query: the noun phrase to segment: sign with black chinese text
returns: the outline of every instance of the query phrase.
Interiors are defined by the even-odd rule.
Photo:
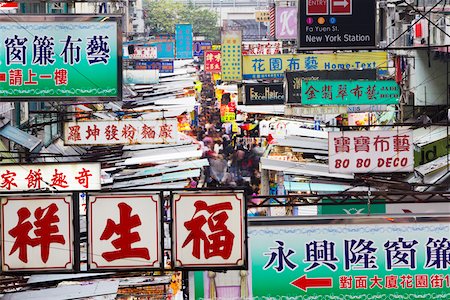
[[[448,254],[450,247],[449,235],[450,223],[443,221],[419,222],[408,219],[395,218],[390,224],[378,219],[376,224],[373,219],[364,221],[358,219],[359,224],[336,224],[336,220],[330,221],[334,224],[325,223],[312,225],[269,225],[249,227],[250,252],[252,263],[252,297],[260,299],[268,297],[272,299],[281,299],[286,298],[310,300],[317,299],[328,299],[331,294],[337,299],[373,299],[377,298],[396,299],[446,299],[450,297],[450,282]],[[270,284],[266,283],[270,277]]]
[[[412,130],[393,130],[391,131],[353,131],[329,132],[328,138],[329,166],[330,173],[374,173],[397,172],[412,172],[414,168],[414,159]]]
[[[164,120],[132,120],[110,121],[90,121],[70,122],[64,123],[64,143],[67,145],[103,145],[136,144],[153,143],[157,144],[162,143],[177,143],[179,139],[178,127],[178,123],[176,119],[168,119]]]
[[[331,48],[335,49],[340,48],[371,47],[376,47],[376,38],[375,31],[376,22],[375,18],[376,14],[376,0],[299,0],[298,43],[300,49],[310,48],[315,50],[322,48]]]
[[[2,271],[38,271],[51,270],[70,271],[73,267],[74,260],[72,216],[72,203],[70,197],[51,197],[38,196],[31,198],[5,198],[1,200],[2,267]]]
[[[160,202],[158,194],[149,194],[147,195],[122,195],[100,196],[91,196],[89,200],[89,217],[88,228],[89,250],[88,256],[90,269],[114,269],[153,268],[160,268],[161,264],[161,214]]]
[[[91,163],[79,162],[81,163],[41,163],[13,165],[0,165],[0,191],[4,192],[13,191],[29,191],[38,190],[61,191],[92,191],[101,189],[100,163],[95,162]]]
[[[357,105],[361,104],[365,105],[394,104],[399,104],[400,89],[397,83],[393,80],[382,80],[378,81],[360,80],[356,81],[328,80],[302,80],[302,105]]]
[[[117,21],[109,17],[104,22],[80,21],[75,17],[67,17],[55,16],[54,22],[44,21],[43,17],[37,16],[15,16],[15,20],[0,18],[0,29],[2,36],[0,47],[0,54],[2,65],[0,72],[0,99],[7,100],[25,98],[64,98],[87,97],[113,98],[121,97],[121,75],[120,71],[121,63],[121,58],[118,52],[120,36]]]
[[[177,268],[207,269],[215,267],[228,268],[240,268],[245,266],[246,262],[245,240],[246,224],[246,208],[244,195],[240,193],[208,194],[199,193],[195,194],[191,193],[180,194],[176,193],[173,197],[173,222],[174,228],[173,239],[174,263]]]

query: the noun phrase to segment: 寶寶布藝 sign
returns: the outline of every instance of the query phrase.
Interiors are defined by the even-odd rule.
[[[356,81],[326,80],[314,80],[310,81],[302,81],[302,105],[347,105],[370,104],[374,105],[379,104],[399,104],[400,89],[397,83],[393,80],[375,81],[364,80]]]

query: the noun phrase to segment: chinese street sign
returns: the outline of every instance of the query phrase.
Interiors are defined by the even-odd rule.
[[[387,68],[387,52],[360,52],[358,53],[310,54],[294,54],[262,55],[253,56],[243,55],[243,79],[281,78],[283,78],[285,71],[290,71],[333,70],[371,69],[382,68]]]
[[[284,104],[284,94],[283,83],[274,83],[270,84],[244,84],[245,94],[245,105],[273,105]]]
[[[304,0],[299,1],[298,44],[300,49],[341,48],[372,47],[376,47],[376,32],[375,28],[376,0],[318,0],[316,1]]]
[[[318,80],[308,81],[306,80],[302,82],[302,105],[353,105],[364,104],[368,105],[389,104],[399,104],[400,89],[397,83],[393,80],[367,81],[363,80],[357,81],[325,80]]]
[[[370,112],[383,112],[388,110],[388,106],[386,105],[353,105],[347,107],[347,112],[350,113]]]
[[[246,234],[246,200],[242,193],[205,194],[199,193],[187,193],[181,194],[175,193],[173,200],[173,247],[175,268],[207,269],[216,267],[227,268],[241,268],[246,266]]]
[[[281,54],[282,52],[282,42],[274,41],[267,41],[251,42],[243,41],[242,44],[242,55],[268,55]]]
[[[221,59],[222,79],[224,81],[240,81],[242,78],[242,57],[241,52],[242,36],[242,32],[239,30],[227,30],[222,32],[221,55],[222,61]]]
[[[150,45],[157,48],[157,57],[155,58],[162,59],[173,59],[175,58],[174,51],[175,51],[173,42],[159,42],[155,43],[151,42]]]
[[[194,41],[193,44],[193,56],[202,57],[203,57],[206,50],[211,50],[212,46],[212,42],[210,41]]]
[[[88,224],[89,250],[88,256],[90,269],[149,268],[158,268],[162,267],[161,242],[161,208],[158,194],[150,194],[148,195],[127,195],[93,196],[89,199],[89,220]]]
[[[134,53],[129,53],[129,58],[132,59],[154,59],[158,58],[157,51],[157,47],[153,46],[145,46],[135,45],[134,48]]]
[[[286,7],[282,7],[276,6],[276,39],[283,40],[293,40],[297,39],[297,32],[298,28],[297,23],[297,7],[295,6]]]
[[[150,60],[152,61],[136,61],[135,65],[135,69],[138,70],[158,70],[160,74],[161,73],[174,73],[174,61],[172,60],[168,61]]]
[[[70,197],[46,197],[45,196],[32,198],[2,198],[1,203],[2,264],[2,271],[28,271],[63,270],[68,271],[72,270],[74,261],[72,213],[72,205]]]
[[[221,71],[221,51],[219,50],[207,50],[206,52],[205,50],[204,64],[204,68],[205,72],[218,73],[222,72]]]
[[[369,80],[377,80],[377,69],[366,69],[364,70],[314,70],[301,71],[285,72],[285,80],[287,83],[287,103],[301,103],[302,95],[302,81],[323,80],[362,80],[360,79]]]
[[[299,225],[269,225],[249,227],[250,252],[252,263],[252,296],[256,299],[288,299],[301,299],[305,300],[328,299],[332,294],[335,299],[448,299],[450,295],[450,282],[448,253],[450,249],[450,223],[444,221],[426,222],[419,222],[408,219],[395,218],[393,223],[386,223],[379,219],[359,219],[359,224],[331,224]],[[266,284],[269,277],[271,284]]]
[[[396,172],[412,172],[414,168],[413,145],[412,130],[394,130],[390,131],[353,131],[329,132],[328,138],[329,168],[329,173],[373,173]]]
[[[81,162],[79,163],[40,163],[13,165],[0,165],[0,191],[4,192],[13,191],[29,191],[38,190],[61,191],[92,191],[101,189],[101,177],[100,172],[101,170],[99,162],[87,163]]]
[[[64,128],[64,141],[65,145],[117,145],[122,144],[127,145],[131,144],[166,143],[178,143],[179,137],[177,128],[178,124],[177,119],[167,119],[165,120],[132,120],[110,121],[92,121],[66,122]]]
[[[342,106],[305,106],[307,107],[300,106],[296,106],[286,105],[284,114],[290,116],[311,116],[329,114],[339,115],[347,112],[347,108]]]
[[[121,59],[118,53],[118,44],[120,40],[119,31],[116,18],[108,17],[104,22],[84,21],[79,23],[75,17],[66,17],[56,16],[53,22],[44,21],[43,16],[16,16],[12,22],[10,18],[0,18],[0,30],[3,36],[0,47],[0,56],[2,60],[2,68],[0,72],[0,97],[4,102],[12,99],[57,98],[95,97],[106,98],[114,98],[121,97]]]
[[[260,10],[255,12],[255,18],[256,22],[268,22],[270,21],[270,17],[269,10]]]
[[[192,49],[193,43],[193,33],[191,24],[176,24],[175,27],[176,52],[176,58],[181,59],[188,59],[193,57]]]

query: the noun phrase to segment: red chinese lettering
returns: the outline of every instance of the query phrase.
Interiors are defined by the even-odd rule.
[[[329,100],[333,100],[332,90],[332,86],[330,85],[324,85],[322,88],[322,98],[325,99]]]
[[[34,232],[35,238],[30,238],[29,233],[33,227],[32,223],[29,221],[25,221],[32,215],[28,208],[22,208],[17,211],[18,219],[18,224],[8,232],[15,240],[9,255],[11,255],[19,249],[19,259],[26,264],[28,260],[27,250],[28,246],[35,247],[40,245],[42,262],[46,263],[49,257],[51,244],[55,243],[65,245],[64,235],[58,234],[60,228],[54,223],[58,223],[60,220],[56,213],[58,209],[57,205],[54,203],[44,208],[39,207],[35,210],[34,215],[36,221],[33,223],[35,228]]]
[[[352,276],[340,276],[339,279],[339,288],[342,289],[350,289],[352,288],[352,284],[353,280]]]
[[[308,96],[307,99],[310,100],[316,98],[316,93],[318,92],[320,92],[316,89],[311,85],[311,87],[310,85],[306,91],[306,95]]]
[[[382,278],[378,277],[376,274],[374,277],[370,278],[370,282],[372,282],[371,286],[370,284],[370,289],[372,289],[376,286],[380,288],[381,289],[384,287],[381,285],[382,281]]]
[[[335,151],[336,153],[341,152],[350,152],[350,138],[348,137],[335,137],[334,139]]]
[[[78,172],[79,176],[76,176],[75,179],[78,180],[79,184],[86,188],[90,187],[89,186],[89,177],[92,176],[92,175],[89,170],[87,170],[84,168],[81,169],[83,170]]]
[[[52,177],[52,181],[50,186],[58,186],[62,188],[66,188],[70,185],[67,184],[66,177],[62,172],[60,173],[59,174],[57,169],[55,169],[55,172]]]
[[[409,136],[407,135],[401,135],[403,136],[395,135],[397,136],[393,136],[393,147],[394,151],[398,152],[402,152],[404,151],[409,152],[410,147],[409,140]]]
[[[375,151],[382,152],[390,151],[389,150],[389,137],[380,137],[379,135],[375,137],[374,140]]]
[[[69,126],[69,133],[68,140],[76,141],[81,140],[80,127],[79,125],[74,125],[76,126]]]
[[[154,131],[154,126],[147,126],[145,123],[142,128],[142,132],[141,133],[142,139],[154,139],[156,134],[155,129]]]
[[[343,101],[345,97],[348,96],[347,89],[347,85],[343,84],[345,85],[339,85],[338,88],[338,97],[340,97]]]
[[[376,86],[374,85],[372,86],[368,86],[366,90],[367,98],[370,100],[375,99],[376,93]]]
[[[23,74],[21,69],[13,69],[9,70],[9,85],[12,86],[21,86],[23,82]]]
[[[125,124],[122,130],[122,137],[123,137],[127,139],[133,140],[137,130],[134,126],[127,124]]]
[[[402,287],[403,288],[413,288],[413,283],[412,276],[408,274],[409,275],[401,275],[400,278],[401,279],[400,284]]]
[[[443,275],[439,274],[433,274],[430,279],[431,287],[432,288],[443,288],[444,285],[443,284],[444,280]]]
[[[366,136],[360,136],[358,137],[354,137],[355,151],[356,152],[361,152],[366,151],[364,152],[369,152],[370,148],[370,138]]]
[[[428,280],[429,280],[428,275],[424,274],[418,274],[416,275],[415,276],[415,288],[427,288],[429,287]]]
[[[118,135],[118,130],[116,125],[107,125],[105,129],[105,135],[107,140],[119,140]]]
[[[390,289],[398,289],[398,276],[396,275],[386,275],[385,278],[385,288]]]
[[[164,139],[168,138],[172,138],[172,129],[173,125],[165,124],[164,124],[160,126],[160,130],[159,137]]]
[[[143,258],[149,260],[150,258],[149,252],[147,248],[131,248],[132,244],[141,240],[140,236],[138,232],[131,232],[132,229],[141,225],[141,221],[139,215],[131,215],[132,208],[124,202],[120,202],[118,206],[120,213],[120,222],[117,224],[112,220],[108,218],[106,226],[99,240],[109,240],[113,234],[117,234],[119,237],[111,242],[117,251],[103,252],[102,257],[109,262],[114,260],[126,258]]]
[[[33,78],[37,76],[37,73],[33,73],[31,69],[28,69],[28,81],[24,82],[25,85],[37,85],[38,83],[37,81],[33,81]]]
[[[220,256],[225,259],[229,258],[231,254],[235,235],[227,228],[226,223],[228,219],[228,214],[224,210],[233,210],[230,202],[219,203],[208,206],[206,202],[199,200],[194,203],[196,209],[192,219],[184,223],[185,228],[190,232],[183,244],[182,248],[186,247],[192,240],[193,246],[192,255],[200,260],[200,249],[202,241],[204,245],[204,257],[207,259],[214,256]],[[211,233],[208,236],[203,229],[204,224],[208,224],[208,228]],[[207,215],[208,219],[204,215],[200,214],[202,211],[210,215]]]
[[[24,178],[28,181],[27,184],[28,188],[40,189],[41,188],[42,174],[40,169],[39,169],[36,171],[30,170],[30,171],[26,178]]]
[[[68,72],[67,70],[63,68],[64,69],[55,69],[54,73],[54,77],[55,85],[58,86],[63,85],[67,85],[68,83]]]
[[[362,87],[358,85],[356,85],[356,87],[349,91],[351,92],[351,93],[359,99],[362,95]]]
[[[367,289],[367,281],[368,277],[366,276],[355,276],[355,288],[358,289]]]
[[[16,186],[18,185],[14,182],[16,174],[15,172],[12,172],[8,170],[5,170],[7,171],[3,174],[1,176],[2,179],[1,188],[5,188],[8,190],[10,190],[12,186],[18,187]]]
[[[86,131],[87,134],[86,139],[93,137],[95,141],[96,139],[100,134],[100,131],[98,127],[94,124],[92,128],[91,127],[89,124],[88,127]]]

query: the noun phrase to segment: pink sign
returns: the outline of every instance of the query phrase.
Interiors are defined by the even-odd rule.
[[[276,7],[276,38],[279,39],[291,40],[297,38],[297,7]]]

